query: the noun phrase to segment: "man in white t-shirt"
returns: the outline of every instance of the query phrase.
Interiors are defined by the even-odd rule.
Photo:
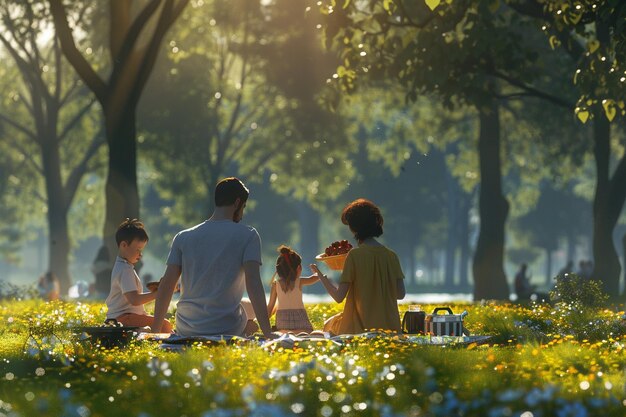
[[[155,307],[154,332],[159,332],[177,282],[181,279],[181,294],[176,313],[176,332],[182,336],[207,335],[250,335],[258,329],[251,316],[253,309],[264,337],[273,337],[268,316],[264,288],[260,277],[261,251],[260,237],[254,228],[240,224],[249,194],[248,190],[238,178],[230,177],[220,181],[215,188],[215,210],[209,219],[191,228],[179,232],[173,240],[167,262],[167,268],[160,284]],[[252,308],[241,300],[246,289]]]

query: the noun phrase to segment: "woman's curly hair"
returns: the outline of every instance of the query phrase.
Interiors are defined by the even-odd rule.
[[[348,225],[353,233],[356,239],[361,242],[370,237],[380,237],[383,233],[383,218],[379,209],[374,203],[364,198],[360,198],[348,204],[343,210],[341,217],[342,223]]]

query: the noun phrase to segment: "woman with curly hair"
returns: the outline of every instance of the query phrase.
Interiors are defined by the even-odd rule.
[[[322,274],[316,265],[311,265],[312,270],[317,274],[331,297],[338,303],[346,300],[343,312],[332,317],[325,322],[324,330],[333,334],[358,334],[366,331],[381,330],[400,332],[401,328],[397,301],[405,297],[404,277],[397,254],[376,240],[383,232],[383,218],[378,207],[371,201],[362,198],[349,203],[343,210],[341,219],[350,229],[358,243],[358,247],[349,250],[338,286],[331,282],[326,275]]]

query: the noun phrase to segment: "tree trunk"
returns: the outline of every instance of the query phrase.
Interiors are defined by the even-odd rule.
[[[436,285],[435,269],[433,259],[432,249],[427,247],[424,252],[424,265],[425,263],[424,273],[426,276],[426,280],[425,280],[428,285]]]
[[[69,270],[69,258],[70,244],[68,230],[67,213],[61,208],[57,208],[50,204],[48,213],[49,227],[49,270],[55,273],[59,280],[60,288],[60,295],[66,295],[71,284],[71,280]]]
[[[414,234],[412,234],[409,238],[407,254],[408,264],[408,270],[404,271],[405,277],[406,285],[414,288],[417,280],[416,275],[415,249],[416,244]]]
[[[550,286],[552,275],[552,252],[550,248],[545,248],[546,260],[546,274],[545,283],[549,286]]]
[[[463,194],[461,208],[459,211],[460,216],[459,229],[460,254],[459,283],[459,287],[464,291],[469,290],[470,288],[468,268],[469,266],[470,248],[469,244],[470,234],[470,210],[473,198],[473,193],[469,194]]]
[[[626,262],[626,232],[622,237],[622,255],[623,255],[622,259],[625,264]],[[624,270],[624,281],[626,284],[626,267]]]
[[[446,203],[447,223],[446,249],[445,254],[444,279],[444,285],[447,291],[451,291],[454,286],[454,278],[456,270],[456,254],[459,243],[458,236],[459,224],[459,187],[454,178],[448,170],[446,170],[447,199]]]
[[[49,246],[48,271],[54,273],[59,279],[61,294],[66,294],[70,286],[69,263],[68,259],[70,247],[67,218],[67,200],[62,182],[59,149],[56,143],[56,139],[50,140],[44,138],[42,148],[42,161],[48,205],[48,236]]]
[[[619,203],[619,211],[617,211],[615,199],[611,194],[611,184],[609,178],[610,148],[610,124],[601,112],[597,111],[594,116],[593,128],[594,138],[594,154],[596,165],[596,187],[593,204],[593,245],[594,265],[593,278],[602,282],[604,291],[613,296],[619,296],[619,281],[621,270],[618,254],[614,245],[612,236],[623,202],[623,198]]]
[[[572,233],[568,233],[567,236],[567,261],[572,260],[572,261],[575,259],[576,255],[576,236]],[[551,276],[550,279],[552,278]]]
[[[489,299],[509,300],[509,290],[503,266],[504,254],[504,228],[509,208],[509,204],[502,194],[501,179],[500,140],[499,110],[496,102],[492,99],[489,104],[479,108],[480,130],[478,147],[479,151],[481,181],[479,199],[480,225],[479,235],[473,262],[474,290],[474,300]]]
[[[118,225],[125,217],[136,218],[139,214],[139,199],[136,175],[136,128],[135,124],[137,104],[157,58],[161,42],[167,31],[187,4],[189,0],[158,2],[149,2],[137,12],[135,19],[129,19],[132,6],[129,1],[120,1],[110,2],[110,50],[113,66],[108,83],[104,81],[77,48],[63,2],[59,0],[49,0],[50,10],[58,38],[64,55],[102,106],[106,124],[106,134],[109,151],[109,166],[105,191],[106,199],[106,210],[103,231],[103,247],[106,247],[112,261],[117,251],[114,235]],[[151,31],[144,31],[146,26],[152,27]]]
[[[112,263],[117,253],[117,245],[115,241],[115,233],[118,226],[125,218],[139,218],[139,199],[136,170],[137,158],[135,112],[127,107],[126,111],[117,109],[112,112],[121,112],[113,115],[109,112],[105,112],[106,124],[106,132],[109,156],[108,172],[105,191],[106,203],[105,221],[103,231],[103,245],[107,247]],[[111,126],[109,120],[120,120],[115,125]]]
[[[303,261],[303,265],[307,265],[315,262],[315,256],[323,251],[324,248],[320,246],[319,235],[319,230],[320,218],[319,213],[315,210],[306,201],[298,201],[296,204],[300,229],[300,234],[299,251]]]

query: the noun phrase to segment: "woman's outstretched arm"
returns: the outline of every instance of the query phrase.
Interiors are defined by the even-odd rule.
[[[328,277],[320,272],[316,264],[311,264],[311,269],[316,273],[330,296],[338,303],[342,302],[345,298],[347,294],[350,287],[350,283],[340,283],[338,287],[328,279]]]

